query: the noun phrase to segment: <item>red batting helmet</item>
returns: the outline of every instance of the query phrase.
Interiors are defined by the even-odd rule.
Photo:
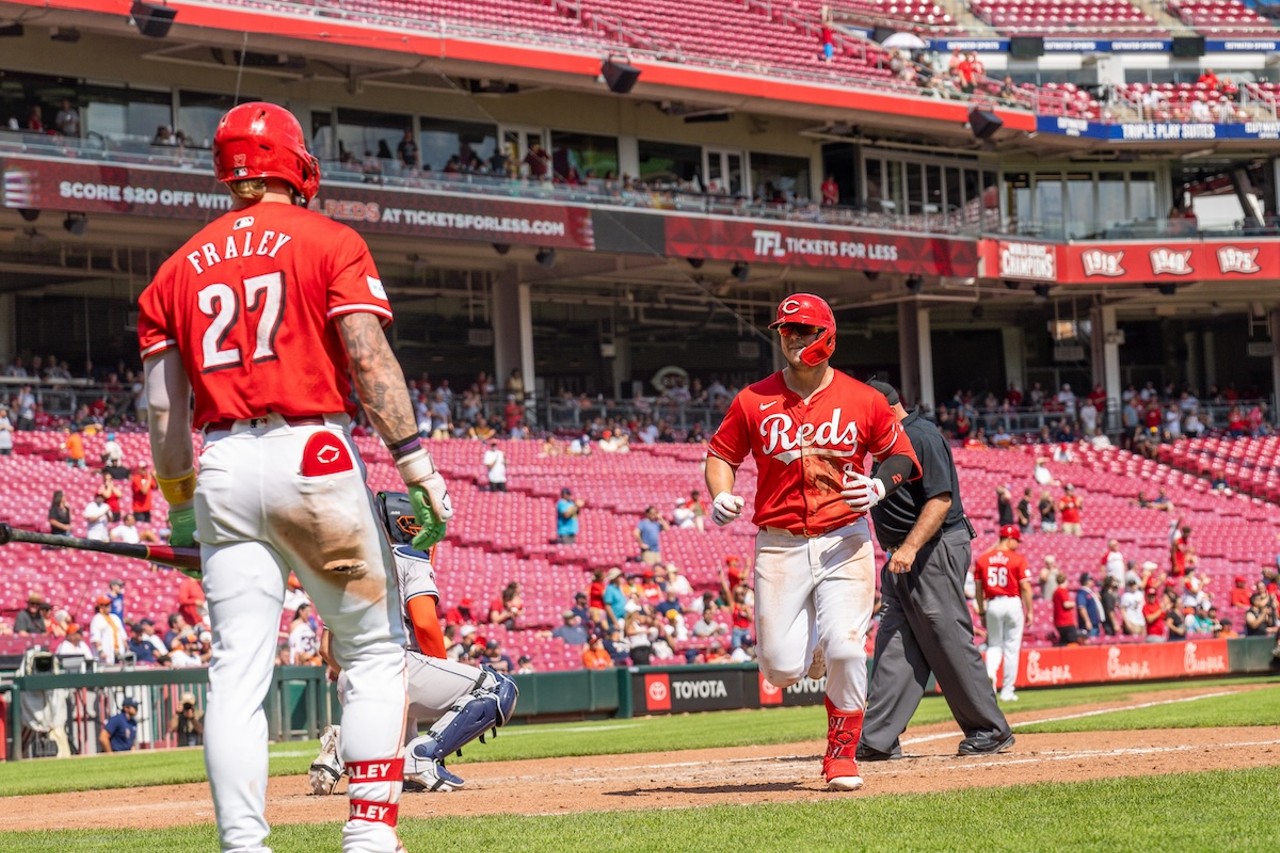
[[[1001,539],[1011,539],[1020,541],[1021,537],[1021,533],[1020,528],[1016,525],[1005,525],[1000,528],[999,535]]]
[[[298,121],[289,111],[277,105],[264,102],[251,102],[234,107],[221,118],[215,133],[212,150],[216,178],[222,182],[260,178],[275,178],[288,182],[307,204],[318,192],[320,177],[319,163],[307,150],[304,134]]]
[[[784,298],[777,308],[777,319],[768,327],[774,330],[787,323],[806,324],[819,327],[823,330],[814,341],[801,352],[801,360],[812,367],[831,357],[834,351],[836,328],[833,312],[827,302],[820,297],[810,293],[797,293]]]

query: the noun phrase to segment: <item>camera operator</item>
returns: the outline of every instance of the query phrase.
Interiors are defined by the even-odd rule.
[[[168,728],[168,733],[176,736],[176,745],[181,747],[192,746],[201,746],[203,742],[204,714],[195,707],[195,698],[193,694],[188,692],[181,695],[179,707],[171,717]]]

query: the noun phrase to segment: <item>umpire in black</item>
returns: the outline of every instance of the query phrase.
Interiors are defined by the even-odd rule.
[[[899,739],[922,700],[931,671],[965,737],[958,748],[961,755],[985,755],[1006,751],[1015,740],[993,692],[982,658],[974,643],[973,628],[963,586],[971,560],[970,540],[976,535],[962,508],[957,474],[948,442],[934,424],[914,412],[908,415],[895,388],[886,383],[874,380],[867,383],[885,396],[915,450],[923,475],[887,497],[871,510],[877,539],[889,556],[881,575],[882,613],[874,650],[874,667],[868,690],[868,703],[856,758],[863,762],[903,757]]]

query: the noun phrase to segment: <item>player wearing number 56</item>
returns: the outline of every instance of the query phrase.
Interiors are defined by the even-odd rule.
[[[278,622],[290,570],[296,573],[335,639],[332,652],[351,684],[343,716],[342,760],[351,771],[351,814],[343,829],[343,850],[396,851],[405,701],[404,629],[398,613],[392,558],[364,478],[365,467],[351,436],[353,389],[370,421],[393,454],[421,530],[412,543],[424,552],[443,537],[452,509],[445,483],[420,439],[405,380],[382,329],[392,321],[391,307],[366,243],[352,229],[306,208],[319,189],[320,172],[296,117],[275,104],[256,102],[236,106],[220,119],[212,147],[215,175],[232,193],[231,210],[205,226],[162,265],[140,297],[138,330],[150,413],[149,429],[159,488],[167,502],[173,545],[200,544],[204,586],[214,636],[205,721],[205,754],[222,850],[266,850],[267,726],[263,708],[273,667]],[[194,467],[192,426],[205,432],[198,475]]]

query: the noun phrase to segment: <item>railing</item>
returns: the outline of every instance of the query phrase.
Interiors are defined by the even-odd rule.
[[[981,227],[964,210],[940,210],[925,204],[895,205],[874,203],[870,206],[824,206],[800,196],[781,202],[764,202],[737,196],[694,191],[677,184],[639,182],[628,185],[620,181],[594,178],[573,185],[559,180],[535,180],[478,173],[408,169],[397,159],[376,161],[376,171],[368,171],[359,164],[324,160],[321,167],[327,181],[376,184],[389,188],[543,200],[571,204],[663,210],[757,219],[936,234],[977,234]],[[121,142],[102,136],[84,140],[70,139],[46,134],[0,131],[0,154],[22,154],[80,160],[98,160],[123,165],[136,164],[213,172],[210,154],[204,149],[151,145],[135,139]]]
[[[126,695],[138,701],[138,746],[149,749],[171,748],[177,745],[167,728],[172,715],[178,711],[181,694],[189,691],[196,695],[198,708],[202,710],[208,683],[207,667],[180,669],[126,669],[75,674],[50,672],[15,677],[8,700],[8,761],[42,756],[40,739],[22,723],[22,695],[54,690],[64,691],[70,710],[65,734],[69,745],[76,754],[90,754],[99,752],[98,730],[119,709]],[[335,688],[326,678],[326,667],[276,667],[265,705],[270,741],[318,738],[323,728],[340,717]]]
[[[991,234],[995,236],[1023,237],[1057,242],[1068,240],[1073,242],[1164,239],[1197,240],[1280,235],[1280,216],[1268,214],[1261,223],[1250,223],[1244,220],[1237,221],[1233,225],[1202,228],[1194,220],[1182,218],[1139,220],[1115,224],[1085,233],[1072,233],[1072,229],[1081,227],[1081,223],[1065,222],[1061,220],[1046,221],[1010,219]]]

